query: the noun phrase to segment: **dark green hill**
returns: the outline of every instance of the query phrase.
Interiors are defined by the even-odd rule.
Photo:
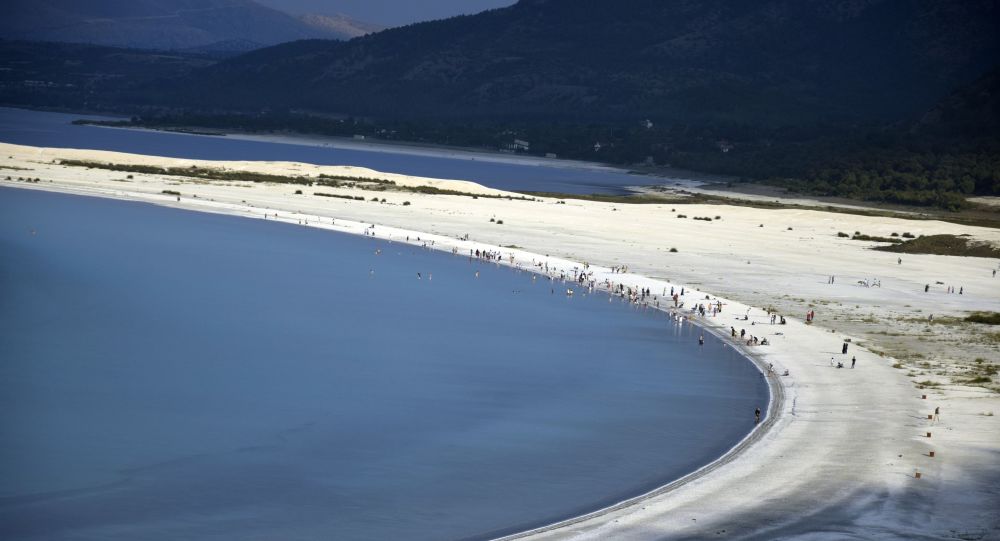
[[[206,106],[293,108],[382,117],[515,117],[617,120],[651,118],[655,121],[781,125],[897,118],[929,107],[939,98],[991,68],[1000,55],[997,0],[736,0],[524,0],[506,9],[393,29],[343,43],[318,41],[281,45],[247,54],[202,71],[156,99]]]

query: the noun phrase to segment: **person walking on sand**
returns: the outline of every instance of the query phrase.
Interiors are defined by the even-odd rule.
[[[759,407],[758,406],[755,410],[755,424],[760,422],[761,411]]]
[[[925,293],[929,291],[929,284],[926,284],[924,289]]]
[[[938,421],[940,420],[940,416],[939,418],[940,412],[940,407],[938,406],[939,407],[935,407],[934,413],[933,420]]]
[[[848,343],[846,342],[844,342],[842,346],[842,354],[846,354],[848,350]]]
[[[856,360],[856,356],[852,356],[851,369],[855,368]]]

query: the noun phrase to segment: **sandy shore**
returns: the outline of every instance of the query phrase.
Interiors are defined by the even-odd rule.
[[[525,265],[549,263],[550,272],[567,272],[588,262],[599,284],[606,279],[662,294],[663,289],[686,287],[685,304],[722,300],[723,313],[696,320],[728,337],[731,325],[772,343],[748,348],[756,360],[790,376],[770,378],[784,396],[768,419],[734,454],[695,476],[622,507],[533,533],[531,537],[561,539],[678,539],[707,537],[733,539],[1000,539],[1000,433],[1000,399],[995,384],[963,384],[985,364],[1000,364],[1000,333],[987,326],[962,323],[958,318],[973,310],[1000,311],[1000,281],[992,275],[998,260],[924,255],[902,255],[871,251],[872,243],[839,238],[837,231],[887,236],[894,232],[968,234],[974,239],[1000,244],[1000,231],[940,222],[871,217],[807,210],[770,210],[713,205],[631,205],[548,199],[531,201],[326,188],[324,192],[365,196],[365,201],[320,197],[293,185],[218,181],[62,166],[52,160],[71,159],[181,167],[193,165],[291,175],[334,174],[391,178],[400,185],[428,185],[486,196],[507,194],[470,183],[383,174],[361,169],[274,162],[204,162],[87,151],[0,145],[0,184],[143,201],[197,210],[279,220],[359,234],[373,223],[378,237],[432,244],[434,248],[464,253],[477,248],[499,250]],[[766,307],[785,315],[788,325],[770,325]],[[856,369],[830,367],[830,358],[849,362],[856,355]],[[628,265],[628,274],[611,274],[610,266]],[[802,321],[809,309],[817,313],[814,325]],[[880,282],[881,288],[858,285],[865,280]],[[841,355],[842,343],[850,339],[848,355]],[[926,418],[940,406],[940,420]],[[386,203],[369,201],[375,194]]]

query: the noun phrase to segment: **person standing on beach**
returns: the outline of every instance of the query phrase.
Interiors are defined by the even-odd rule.
[[[846,354],[848,350],[848,343],[846,342],[844,342],[842,348],[842,354]]]
[[[939,416],[940,412],[940,407],[938,406],[939,407],[935,407],[934,414],[933,420],[938,421],[940,420]]]
[[[755,424],[760,422],[761,411],[759,407],[758,406],[755,410]]]
[[[926,284],[925,287],[925,293],[929,291],[929,284]]]
[[[856,356],[852,356],[851,369],[855,368],[856,360]]]

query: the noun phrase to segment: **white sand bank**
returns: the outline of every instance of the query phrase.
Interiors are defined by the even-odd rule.
[[[933,221],[914,221],[803,210],[770,210],[714,205],[628,205],[552,199],[529,201],[329,188],[313,189],[284,184],[221,182],[124,172],[57,165],[53,160],[70,159],[180,167],[221,167],[287,175],[328,174],[389,178],[401,185],[424,185],[484,195],[507,195],[472,183],[424,179],[334,167],[268,162],[203,162],[86,151],[34,148],[0,144],[1,184],[152,202],[184,208],[287,221],[357,233],[374,223],[376,236],[398,240],[418,237],[442,250],[490,249],[513,254],[517,263],[543,262],[563,273],[589,262],[599,284],[606,279],[661,294],[664,287],[686,287],[685,306],[719,295],[726,306],[720,316],[697,319],[728,334],[730,325],[773,343],[750,348],[759,361],[791,375],[772,379],[782,383],[785,400],[770,430],[758,432],[748,450],[704,475],[628,507],[536,534],[538,538],[619,539],[705,538],[896,539],[1000,539],[1000,394],[963,384],[979,357],[986,363],[1000,363],[1000,349],[990,333],[956,323],[928,325],[925,320],[932,312],[938,322],[976,310],[1000,310],[1000,279],[992,276],[997,260],[924,255],[897,255],[867,249],[875,244],[836,237],[837,231],[875,235],[952,233],[1000,244],[1000,231]],[[385,198],[386,203],[318,197],[312,191]],[[772,306],[788,318],[787,326],[770,325],[762,308]],[[858,368],[830,368],[830,357],[848,361],[856,354]],[[808,327],[802,320],[807,310],[816,311],[816,323]],[[919,391],[916,381],[941,381],[941,385]],[[625,264],[630,274],[610,274],[608,267]],[[937,406],[942,408],[939,422],[925,418]],[[881,288],[857,285],[865,280],[879,279]],[[846,337],[852,340],[848,355],[839,353]],[[947,286],[963,287],[963,295],[947,293]],[[40,178],[39,183],[18,182],[17,178]],[[163,189],[181,192],[180,198],[162,193]],[[748,322],[735,320],[750,309]]]

